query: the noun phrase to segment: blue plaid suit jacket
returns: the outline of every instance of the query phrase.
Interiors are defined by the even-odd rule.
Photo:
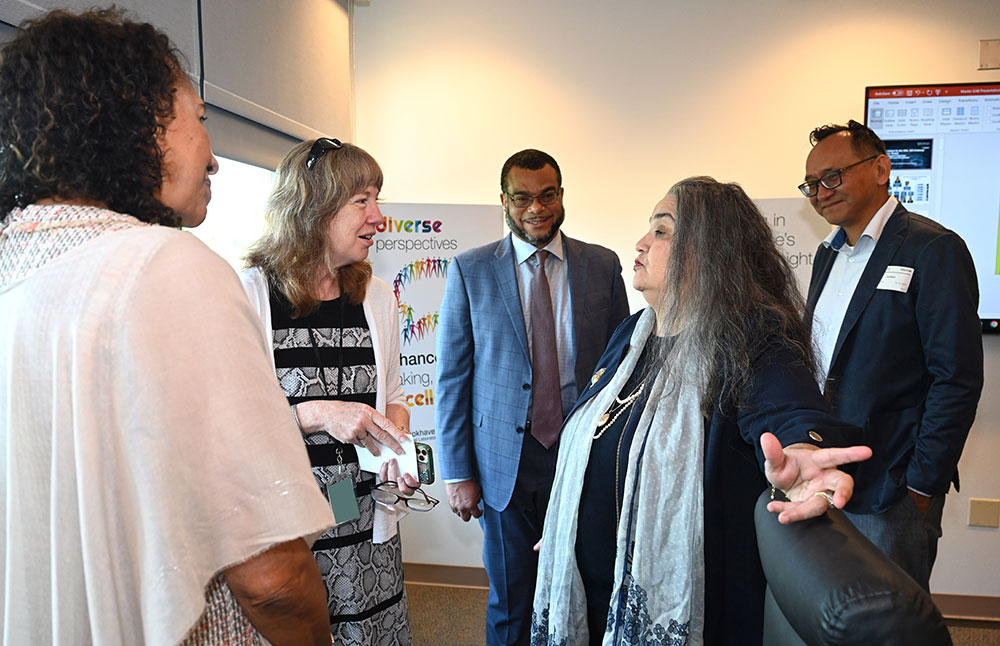
[[[436,426],[439,468],[442,479],[474,479],[481,485],[484,502],[497,510],[505,510],[514,488],[530,402],[531,365],[517,282],[511,235],[500,240],[456,255],[450,264],[437,332],[437,359]],[[600,356],[617,325],[629,314],[619,259],[611,250],[564,236],[577,352],[575,370],[578,393],[584,389]]]

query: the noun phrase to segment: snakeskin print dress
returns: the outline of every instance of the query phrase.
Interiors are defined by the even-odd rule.
[[[306,446],[318,485],[324,492],[331,485],[349,478],[353,485],[361,517],[337,525],[322,535],[312,547],[326,586],[332,633],[338,645],[375,646],[408,645],[412,643],[402,569],[401,546],[398,534],[386,543],[376,545],[371,541],[375,503],[369,494],[375,482],[374,474],[360,471],[354,445],[340,443],[325,431],[305,436]],[[290,405],[315,400],[331,400],[360,402],[374,407],[376,395],[376,366],[371,334],[361,305],[351,305],[343,298],[325,302],[311,315],[295,319],[290,316],[291,308],[286,299],[272,290],[270,295],[273,333],[272,343],[278,380]]]

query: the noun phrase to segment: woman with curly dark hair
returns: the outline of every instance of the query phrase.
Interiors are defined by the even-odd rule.
[[[330,509],[314,483],[297,431],[275,381],[254,315],[229,265],[190,235],[170,227],[195,226],[204,219],[217,166],[203,125],[204,109],[167,37],[150,25],[131,21],[115,10],[74,14],[58,11],[28,22],[0,54],[0,444],[0,532],[0,629],[5,643],[202,644],[330,644],[324,589],[308,545],[334,521]]]

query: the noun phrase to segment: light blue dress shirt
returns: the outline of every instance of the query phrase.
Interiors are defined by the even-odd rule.
[[[851,246],[846,243],[846,232],[839,226],[821,243],[837,252],[829,275],[814,309],[812,329],[820,372],[818,380],[821,391],[825,391],[825,384],[841,327],[852,297],[887,221],[898,205],[896,198],[890,196],[887,201],[874,215],[855,245]]]
[[[573,319],[568,270],[562,234],[560,230],[543,249],[550,252],[546,262],[545,271],[548,282],[555,326],[560,378],[561,395],[564,414],[569,412],[577,397],[575,374],[575,341],[573,333]],[[537,262],[535,255],[536,247],[512,235],[512,239],[519,293],[530,354],[532,350],[532,328],[530,306],[532,275]]]

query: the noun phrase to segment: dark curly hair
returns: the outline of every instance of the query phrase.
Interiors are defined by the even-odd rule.
[[[149,24],[132,21],[117,7],[76,14],[59,10],[23,24],[20,33],[0,52],[0,220],[12,210],[48,197],[96,202],[147,222],[177,226],[180,219],[154,196],[162,181],[162,154],[156,142],[173,110],[173,87],[184,75],[180,55],[165,34]]]

